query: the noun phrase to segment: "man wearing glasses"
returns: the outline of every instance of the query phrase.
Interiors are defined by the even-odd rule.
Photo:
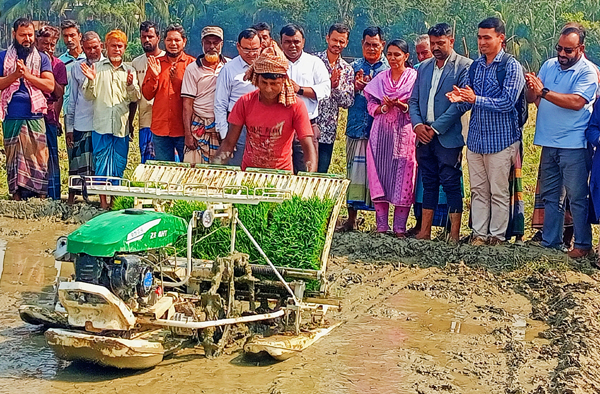
[[[534,143],[542,147],[540,166],[540,192],[545,212],[541,246],[562,249],[562,240],[565,198],[569,198],[574,228],[574,248],[567,253],[572,259],[588,255],[592,246],[592,236],[591,227],[588,221],[588,178],[591,165],[591,159],[587,146],[585,133],[592,111],[598,86],[598,78],[594,65],[585,58],[584,53],[585,30],[579,25],[569,24],[563,28],[556,48],[557,57],[547,60],[542,66],[538,74],[528,73],[526,77],[528,87],[527,100],[535,103],[538,108]]]
[[[242,31],[238,36],[237,48],[239,56],[226,63],[222,68],[217,78],[214,109],[214,113],[216,129],[222,139],[225,139],[229,127],[227,119],[229,114],[240,97],[248,93],[253,92],[256,88],[251,81],[244,79],[245,74],[249,67],[259,55],[261,50],[261,42],[256,30],[250,28]],[[244,127],[237,142],[233,156],[228,163],[230,165],[241,166],[246,140],[246,130]]]

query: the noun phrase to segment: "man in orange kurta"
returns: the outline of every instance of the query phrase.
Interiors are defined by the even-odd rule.
[[[148,69],[142,87],[142,94],[148,100],[154,99],[151,128],[155,147],[156,160],[163,161],[175,161],[176,153],[182,161],[184,152],[183,100],[181,96],[181,90],[184,73],[187,66],[196,59],[183,51],[187,41],[185,31],[181,25],[173,24],[166,29],[164,41],[166,54],[161,57],[148,57]]]

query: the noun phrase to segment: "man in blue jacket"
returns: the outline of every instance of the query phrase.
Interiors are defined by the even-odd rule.
[[[423,210],[421,230],[417,236],[418,239],[430,239],[434,212],[438,203],[439,188],[441,183],[447,198],[451,227],[450,238],[455,241],[459,240],[462,213],[463,209],[461,183],[462,172],[461,165],[464,142],[462,131],[461,117],[465,111],[456,103],[451,103],[445,94],[452,91],[454,85],[461,87],[466,85],[471,60],[459,55],[453,50],[454,40],[452,28],[446,23],[441,23],[428,30],[431,49],[434,57],[423,62],[419,68],[417,77],[409,103],[411,121],[418,138],[416,156],[423,183]]]

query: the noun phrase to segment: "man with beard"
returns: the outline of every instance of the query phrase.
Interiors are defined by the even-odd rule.
[[[140,99],[140,91],[134,69],[122,61],[127,45],[127,36],[120,30],[112,30],[105,36],[105,43],[107,58],[89,66],[85,61],[81,63],[80,68],[87,79],[83,82],[84,97],[88,100],[93,100],[93,126],[92,139],[95,176],[122,177],[126,166],[129,147],[128,125],[129,109],[129,104]],[[101,207],[106,210],[109,206],[105,195],[100,195]]]
[[[140,38],[144,54],[137,57],[132,61],[132,67],[136,70],[138,81],[144,81],[148,64],[148,60],[149,56],[160,57],[166,53],[158,47],[160,39],[160,34],[158,26],[153,22],[149,21],[141,22],[140,29]],[[153,100],[147,100],[142,96],[137,105],[139,109],[139,144],[142,164],[155,158],[154,146],[151,129],[152,117],[152,108]],[[130,135],[133,131],[133,123],[135,115],[135,108],[131,108],[136,104],[132,104],[130,111],[129,125]]]
[[[322,60],[330,75],[331,97],[319,101],[318,115],[316,121],[321,133],[318,146],[318,167],[317,172],[327,174],[331,160],[338,127],[339,108],[348,108],[354,103],[354,72],[351,66],[342,58],[341,54],[348,44],[350,29],[345,24],[337,23],[331,26],[326,37],[327,49],[315,55]]]
[[[221,141],[220,135],[215,128],[214,106],[217,77],[227,60],[221,54],[223,43],[223,30],[216,26],[206,26],[201,33],[201,41],[204,53],[198,57],[195,62],[188,64],[184,74],[181,93],[183,100],[183,122],[185,133],[185,150],[184,161],[193,164],[208,164],[218,149]]]
[[[427,42],[431,47],[434,58],[430,60],[424,60],[419,68],[416,80],[409,103],[410,116],[417,138],[416,158],[423,183],[422,188],[422,225],[417,239],[430,239],[434,216],[439,203],[440,185],[445,193],[447,204],[444,211],[439,214],[447,219],[448,211],[451,223],[450,239],[455,242],[459,242],[462,210],[463,212],[461,181],[462,174],[461,165],[464,142],[461,119],[464,112],[457,104],[450,103],[445,94],[453,90],[453,85],[465,87],[471,60],[457,54],[453,51],[454,39],[453,29],[446,23],[441,23],[429,29]]]
[[[250,81],[244,79],[246,71],[259,55],[261,50],[261,42],[257,32],[253,29],[245,29],[238,35],[238,39],[236,47],[239,55],[224,65],[217,78],[214,109],[216,129],[219,133],[221,140],[225,138],[228,132],[228,116],[238,99],[242,96],[257,89]],[[246,130],[244,126],[237,141],[233,154],[229,161],[229,165],[237,166],[241,166],[246,140]]]
[[[81,42],[82,36],[78,23],[72,20],[64,20],[61,24],[61,32],[63,40],[67,49],[59,58],[65,65],[68,76],[71,69],[76,62],[85,59],[85,55],[83,51]],[[70,83],[65,88],[64,94],[61,103],[62,108],[65,110],[65,115],[68,107],[68,100],[70,96]]]
[[[296,24],[291,23],[286,25],[280,30],[281,46],[284,53],[289,62],[288,74],[299,98],[305,103],[313,129],[315,148],[318,152],[318,141],[320,137],[320,132],[316,120],[319,114],[319,101],[331,97],[331,83],[329,73],[322,60],[315,56],[303,51],[305,44],[305,36],[303,28]],[[307,170],[306,164],[301,145],[298,139],[295,139],[293,145],[293,153],[294,173]]]
[[[47,147],[45,122],[43,117],[47,112],[47,101],[45,95],[54,91],[54,79],[50,60],[46,54],[38,51],[34,46],[35,32],[33,24],[29,19],[19,18],[13,24],[13,43],[7,50],[0,52],[0,112],[6,157],[6,167],[9,192],[16,201],[33,194],[42,197],[46,195],[48,186],[47,171],[49,153]]]
[[[93,152],[92,139],[94,113],[93,102],[85,98],[83,88],[84,83],[87,79],[81,68],[81,64],[85,63],[90,66],[104,59],[102,54],[103,46],[100,36],[95,31],[89,31],[83,34],[82,43],[85,59],[78,61],[77,67],[72,67],[69,76],[70,85],[73,93],[69,101],[68,108],[65,112],[66,141],[69,160],[69,175],[94,176]],[[73,204],[75,196],[75,190],[69,189],[68,203]]]
[[[259,22],[250,27],[256,31],[260,39],[260,44],[263,49],[271,46],[272,40],[271,31],[271,27],[265,22]]]
[[[55,86],[52,93],[46,95],[48,109],[44,117],[46,125],[46,136],[49,153],[48,170],[47,176],[48,182],[48,196],[53,199],[58,200],[61,196],[61,184],[57,137],[62,134],[61,123],[60,125],[59,116],[62,105],[62,97],[64,92],[64,88],[67,84],[67,73],[64,63],[53,55],[60,34],[58,28],[51,26],[44,26],[37,31],[36,38],[36,48],[41,52],[46,54],[51,59],[52,70],[55,81]]]
[[[363,57],[356,60],[351,64],[355,74],[354,83],[354,90],[355,94],[354,103],[348,110],[348,118],[346,132],[346,146],[347,176],[351,181],[347,194],[348,220],[337,230],[344,231],[350,231],[355,229],[358,210],[374,210],[369,191],[366,168],[366,153],[369,135],[373,120],[367,110],[367,101],[363,92],[366,85],[371,79],[381,72],[390,68],[385,56],[382,55],[385,45],[381,28],[377,27],[369,27],[363,31],[362,46]]]
[[[591,159],[587,146],[585,132],[591,116],[598,86],[598,79],[594,65],[585,58],[585,31],[583,27],[570,24],[563,28],[556,48],[557,57],[547,60],[542,66],[537,77],[532,72],[526,75],[528,88],[527,99],[538,107],[534,144],[542,146],[539,181],[541,198],[544,204],[544,221],[542,235],[542,246],[559,249],[563,247],[564,204],[566,197],[569,201],[573,220],[574,234],[574,248],[567,254],[572,258],[584,257],[591,251],[592,233],[588,218],[588,179],[591,166]]]
[[[174,24],[167,27],[164,38],[166,54],[159,57],[149,56],[147,72],[142,87],[143,96],[148,100],[154,99],[151,127],[155,150],[156,160],[163,161],[175,161],[175,150],[179,158],[184,158],[184,149],[183,100],[181,96],[181,87],[186,67],[195,60],[192,56],[185,54],[184,49],[187,42],[186,33],[181,24]]]

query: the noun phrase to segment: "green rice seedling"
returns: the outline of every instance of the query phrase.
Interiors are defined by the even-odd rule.
[[[291,200],[287,200],[280,204],[273,212],[273,217],[269,226],[269,243],[265,245],[267,255],[282,266],[286,266],[305,269],[319,269],[321,254],[325,244],[327,225],[334,204],[331,199],[322,200],[316,197],[305,200],[295,196]]]
[[[112,206],[111,210],[115,211],[120,210],[126,209],[135,207],[134,206],[134,204],[135,198],[130,196],[115,196],[112,200]]]
[[[176,200],[171,206],[167,206],[166,212],[176,216],[179,216],[187,221],[191,220],[194,211],[202,211],[207,209],[206,203],[198,201],[192,201]]]
[[[325,244],[327,225],[335,202],[329,199],[321,200],[317,196],[306,200],[296,196],[280,204],[263,202],[256,205],[237,205],[239,219],[246,227],[272,262],[278,266],[308,269],[321,269],[321,255]],[[192,247],[193,258],[213,259],[227,255],[230,250],[231,229],[229,223],[217,221],[208,229],[200,228],[196,230],[196,239],[215,231],[215,232]],[[248,254],[250,262],[256,264],[266,264],[266,262],[243,231],[238,228],[236,235],[236,250]],[[207,207],[201,203],[182,201],[176,201],[168,211],[189,221],[194,210],[202,210]]]

